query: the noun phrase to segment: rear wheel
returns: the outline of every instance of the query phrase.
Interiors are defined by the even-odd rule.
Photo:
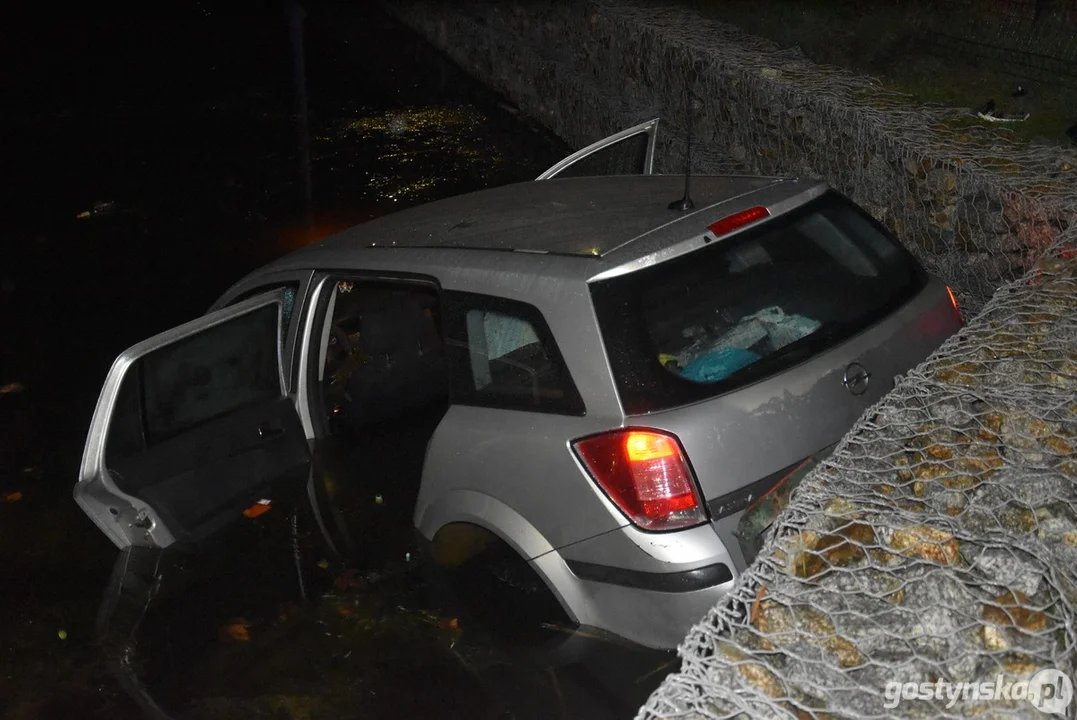
[[[552,592],[531,565],[510,546],[494,534],[478,526],[459,524],[447,533],[443,530],[433,544],[428,575],[435,602],[448,605],[452,612],[469,616],[471,621],[499,635],[514,637],[535,637],[549,632],[549,625],[571,626],[571,621]]]

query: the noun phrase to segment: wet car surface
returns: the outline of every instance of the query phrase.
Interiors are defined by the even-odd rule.
[[[429,48],[375,11],[314,7],[307,19],[307,70],[313,170],[313,228],[304,226],[296,147],[287,18],[282,8],[227,14],[207,4],[194,4],[167,19],[168,34],[148,10],[119,22],[95,12],[34,20],[7,50],[43,63],[43,71],[22,73],[2,118],[8,135],[20,139],[11,169],[13,219],[6,228],[0,306],[6,337],[0,363],[0,586],[0,705],[9,717],[137,717],[156,705],[179,717],[343,717],[365,711],[403,716],[585,717],[630,715],[671,667],[672,658],[528,617],[524,607],[457,601],[489,579],[457,577],[460,593],[435,591],[410,549],[410,537],[383,535],[360,557],[335,559],[303,523],[293,536],[289,513],[273,511],[247,521],[201,553],[163,558],[160,590],[137,629],[133,667],[141,681],[142,707],[116,683],[113,658],[97,644],[95,620],[116,552],[70,500],[70,489],[100,382],[117,352],[135,341],[201,314],[238,274],[335,230],[413,203],[533,177],[567,152],[557,140],[530,125]],[[374,519],[398,510],[369,491],[359,507]]]
[[[120,354],[102,387],[74,492],[77,502],[119,549],[146,554],[203,541],[239,518],[304,504],[304,483],[314,523],[335,552],[361,556],[404,531],[413,506],[415,528],[440,565],[459,564],[500,548],[529,567],[573,621],[656,648],[673,649],[745,568],[765,527],[754,507],[809,457],[822,455],[887,388],[886,380],[914,366],[961,326],[954,296],[863,210],[824,185],[791,179],[697,176],[698,211],[670,218],[667,202],[683,178],[647,175],[647,152],[633,175],[544,179],[456,196],[364,223],[254,271],[231,287],[206,315],[143,341]],[[336,446],[336,464],[310,473],[310,444]],[[395,525],[382,523],[386,511],[363,512],[372,501],[393,508]],[[594,153],[616,152],[623,137],[593,144]],[[745,528],[739,514],[750,509],[754,519]],[[653,140],[656,123],[637,128]]]

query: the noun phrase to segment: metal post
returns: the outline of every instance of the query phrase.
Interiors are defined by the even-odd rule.
[[[303,198],[302,212],[305,226],[309,229],[312,224],[312,193],[310,147],[305,71],[305,62],[303,42],[303,22],[306,12],[296,0],[291,0],[288,6],[290,33],[293,58],[293,80],[295,96],[295,112],[299,144],[300,179],[302,184]]]

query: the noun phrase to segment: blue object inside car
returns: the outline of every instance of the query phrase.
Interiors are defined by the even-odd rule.
[[[680,372],[682,376],[697,382],[714,382],[728,377],[738,370],[751,364],[758,360],[760,356],[750,350],[728,347],[714,350],[697,357]]]

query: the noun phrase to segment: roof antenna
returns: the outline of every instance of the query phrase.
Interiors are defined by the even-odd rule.
[[[687,136],[685,162],[685,180],[684,195],[681,199],[673,201],[668,205],[668,209],[682,211],[691,210],[695,209],[695,205],[690,196],[691,164],[692,132],[692,116],[688,94],[686,91],[685,103],[688,117],[687,128]]]

